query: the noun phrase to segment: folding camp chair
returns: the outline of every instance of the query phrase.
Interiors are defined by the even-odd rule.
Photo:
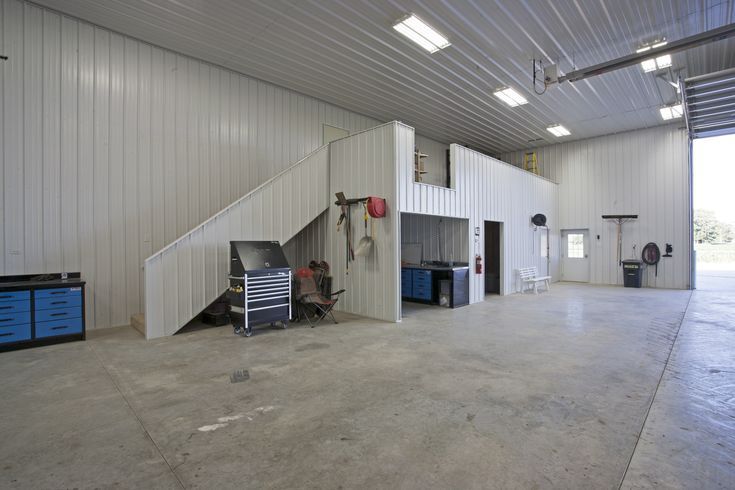
[[[296,276],[296,295],[298,320],[300,321],[303,316],[309,323],[312,328],[321,322],[324,318],[329,317],[336,324],[338,323],[335,318],[332,311],[338,300],[340,295],[346,291],[343,289],[331,294],[329,298],[322,294],[318,288],[313,276]]]

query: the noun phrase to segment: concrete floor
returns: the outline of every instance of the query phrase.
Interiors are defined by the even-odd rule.
[[[699,489],[720,488],[735,489],[735,271],[710,271],[699,273],[697,280],[697,289],[693,294],[685,318],[626,476],[624,488],[694,488]]]
[[[733,295],[706,291],[688,292],[558,284],[547,294],[494,297],[482,304],[453,310],[431,307],[406,307],[404,323],[395,325],[341,315],[342,324],[315,328],[261,329],[250,339],[233,336],[230,327],[211,328],[146,343],[132,327],[92,333],[89,341],[0,354],[3,388],[0,400],[0,487],[5,488],[463,488],[595,488],[642,487],[735,488],[735,423],[733,415],[735,325]]]

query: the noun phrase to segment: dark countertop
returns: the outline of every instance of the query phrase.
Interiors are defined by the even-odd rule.
[[[465,269],[469,269],[469,265],[459,266],[460,265],[450,266],[428,265],[421,265],[415,264],[417,265],[403,265],[401,269],[417,269],[435,271],[452,271]]]
[[[27,280],[23,281],[3,282],[0,281],[0,289],[7,289],[11,288],[15,289],[32,288],[45,288],[68,287],[81,286],[85,284],[85,280],[78,278],[70,278],[66,279],[56,279],[36,281]]]

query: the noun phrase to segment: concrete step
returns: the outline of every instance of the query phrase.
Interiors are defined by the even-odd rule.
[[[139,313],[131,316],[131,326],[138,330],[141,334],[145,336],[146,334],[145,322],[145,318],[143,313]]]

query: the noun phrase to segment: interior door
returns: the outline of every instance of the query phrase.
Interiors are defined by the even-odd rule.
[[[564,281],[585,282],[589,282],[590,271],[589,270],[589,231],[585,229],[583,230],[562,230],[562,278]]]

